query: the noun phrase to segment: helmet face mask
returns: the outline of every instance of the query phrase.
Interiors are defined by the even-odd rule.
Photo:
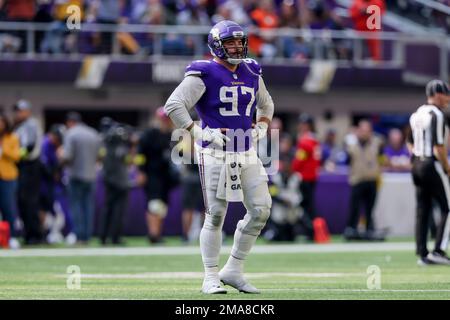
[[[237,23],[226,20],[218,23],[212,28],[208,36],[208,45],[213,56],[232,64],[238,64],[247,57],[248,47],[248,39],[243,29]],[[231,40],[240,40],[242,45],[241,46],[237,45],[235,41]]]

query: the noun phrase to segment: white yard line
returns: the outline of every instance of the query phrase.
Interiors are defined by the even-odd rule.
[[[131,247],[109,248],[59,248],[37,249],[30,249],[26,248],[18,250],[0,250],[0,258],[5,257],[56,257],[79,256],[136,256],[159,255],[200,255],[200,248],[196,247]],[[397,243],[348,243],[326,244],[297,244],[275,245],[256,245],[252,250],[252,254],[301,253],[326,253],[349,252],[381,252],[404,251],[410,251],[414,253],[414,242],[399,242]],[[223,246],[221,252],[223,254],[228,254],[231,250],[231,246]]]
[[[105,274],[101,273],[89,274],[81,273],[81,278],[86,279],[201,279],[205,276],[203,272],[145,272],[147,273],[125,274]],[[284,273],[278,272],[270,272],[268,273],[246,273],[246,278],[251,279],[260,279],[278,277],[312,278],[336,278],[354,276],[365,276],[364,272],[360,274],[356,273],[296,273],[288,272]],[[58,274],[57,277],[62,277],[66,278],[68,274]]]
[[[450,289],[361,289],[329,288],[287,288],[283,289],[259,289],[263,292],[281,292],[285,291],[287,292],[294,291],[317,292],[374,292],[372,293],[379,292],[411,292],[415,293],[426,292],[450,292]]]

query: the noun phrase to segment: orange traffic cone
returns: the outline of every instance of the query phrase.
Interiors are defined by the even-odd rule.
[[[314,236],[314,242],[317,243],[327,243],[330,241],[330,237],[326,221],[322,218],[318,217],[313,220]]]
[[[10,227],[8,222],[4,221],[0,221],[0,247],[5,248],[9,248],[10,231]]]

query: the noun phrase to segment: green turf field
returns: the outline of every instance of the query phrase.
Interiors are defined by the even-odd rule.
[[[151,247],[146,253],[147,248],[131,241],[132,247],[110,248],[103,249],[95,246],[86,249],[82,248],[29,249],[17,250],[17,256],[8,253],[4,250],[0,251],[0,299],[220,299],[450,299],[450,266],[418,267],[413,252],[400,248],[396,244],[413,245],[412,243],[388,243],[386,249],[379,250],[372,244],[367,244],[368,249],[364,250],[365,244],[358,243],[359,249],[354,250],[354,244],[336,243],[337,248],[324,245],[294,244],[295,252],[289,252],[289,247],[285,245],[281,246],[256,247],[256,252],[249,256],[246,266],[246,274],[253,284],[262,290],[261,295],[243,295],[230,287],[227,295],[207,296],[200,293],[202,270],[201,259],[196,246],[182,247],[169,244],[161,247]],[[81,289],[67,289],[67,268],[71,265],[79,266],[81,273]],[[367,268],[371,265],[377,265],[381,271],[381,289],[368,289],[367,284],[368,277]],[[227,255],[221,255],[221,264],[226,261]],[[65,250],[64,254],[52,254],[59,250]]]

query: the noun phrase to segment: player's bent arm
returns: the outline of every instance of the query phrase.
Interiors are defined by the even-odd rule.
[[[265,84],[262,77],[260,75],[259,80],[259,88],[256,96],[257,106],[257,112],[256,116],[257,122],[261,121],[265,122],[269,124],[273,117],[274,111],[274,105],[273,100],[266,88]]]
[[[190,130],[193,125],[193,121],[188,111],[191,110],[202,96],[206,89],[204,83],[199,76],[186,76],[183,80],[173,92],[167,101],[164,107],[165,112],[172,120],[176,127]]]
[[[257,107],[256,116],[257,122],[252,133],[255,138],[260,139],[266,135],[268,127],[272,119],[274,111],[274,104],[272,99],[270,95],[267,90],[263,80],[261,76],[259,78],[259,89],[256,97]]]
[[[445,145],[435,145],[434,147],[434,151],[438,160],[441,164],[443,168],[445,173],[448,175],[450,175],[450,166],[448,162],[447,155],[447,151]]]

